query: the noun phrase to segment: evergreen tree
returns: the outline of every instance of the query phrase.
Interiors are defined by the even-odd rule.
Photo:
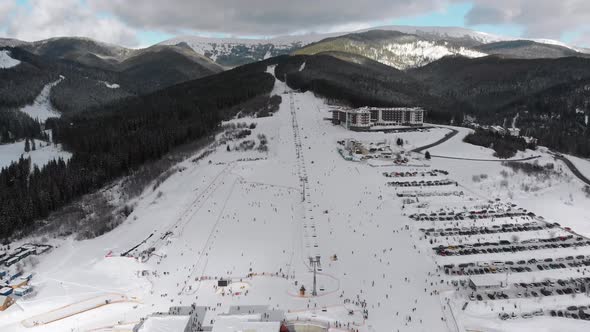
[[[34,139],[32,139],[31,142],[31,150],[34,151],[36,150],[36,144]]]
[[[430,152],[428,151],[426,151],[425,154],[425,158],[428,160],[432,159],[431,158]]]
[[[30,150],[30,144],[28,136],[25,140],[25,145],[24,150],[25,152],[29,152]]]
[[[29,232],[36,227],[35,220],[47,218],[50,213],[79,197],[100,188],[110,181],[129,174],[143,164],[160,158],[177,146],[203,138],[214,133],[223,119],[232,118],[239,109],[238,105],[259,96],[268,98],[274,84],[274,78],[265,72],[266,66],[247,65],[202,80],[192,81],[151,94],[124,100],[93,111],[65,115],[46,122],[47,128],[53,130],[53,143],[61,145],[73,154],[67,162],[60,158],[49,162],[42,167],[31,165],[31,159],[23,157],[0,170],[0,240],[9,237],[16,231]],[[41,132],[31,131],[22,135],[28,152],[31,147],[31,139],[41,137]]]

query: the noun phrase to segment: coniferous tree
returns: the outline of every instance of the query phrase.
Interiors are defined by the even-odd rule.
[[[84,195],[100,188],[110,181],[129,174],[145,163],[156,160],[180,145],[202,138],[215,132],[223,119],[233,117],[240,107],[232,108],[262,95],[269,99],[275,81],[271,74],[265,73],[266,66],[245,66],[200,80],[193,81],[148,95],[129,99],[87,112],[72,114],[65,114],[60,118],[51,119],[45,123],[46,129],[52,129],[52,142],[61,145],[72,154],[69,160],[58,159],[50,161],[41,168],[31,164],[31,159],[23,157],[0,170],[0,239],[9,237],[16,232],[28,232],[34,230],[36,220],[48,217],[51,212]],[[31,139],[40,137],[30,133],[22,136],[30,151]]]
[[[25,145],[24,150],[25,152],[29,152],[30,150],[30,144],[28,136],[25,140]]]

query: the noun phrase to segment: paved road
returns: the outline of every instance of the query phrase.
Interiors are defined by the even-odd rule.
[[[472,161],[496,162],[520,162],[532,160],[536,159],[541,157],[539,155],[516,159],[483,159],[471,158],[455,157],[445,156],[435,155],[431,155],[431,157],[459,160]]]
[[[575,176],[579,178],[580,180],[588,185],[590,185],[590,179],[583,175],[573,163],[568,159],[562,155],[561,154],[551,153],[555,158],[564,162]]]
[[[533,156],[524,158],[516,159],[487,159],[467,158],[446,156],[436,155],[431,155],[431,157],[459,160],[470,161],[499,162],[508,161],[519,162],[531,160],[539,158],[541,156]],[[452,131],[446,135],[441,139],[435,142],[412,150],[412,152],[422,153],[422,151],[426,150],[441,144],[449,140],[453,137],[459,133],[456,129],[446,128]]]
[[[454,129],[446,128],[448,129],[452,131],[452,132],[447,134],[441,139],[433,143],[414,149],[411,151],[414,152],[420,153],[423,151],[429,149],[433,147],[441,144],[447,141],[453,137],[458,134],[458,131]]]

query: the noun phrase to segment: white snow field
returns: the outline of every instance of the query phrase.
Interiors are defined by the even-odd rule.
[[[112,89],[116,89],[120,88],[120,85],[116,83],[111,83],[104,81],[101,82],[108,88]]]
[[[63,150],[60,145],[56,146],[53,144],[43,141],[35,139],[36,149],[35,151],[29,151],[28,153],[24,151],[25,144],[24,140],[13,143],[0,145],[0,169],[8,166],[13,162],[18,161],[21,155],[25,158],[31,158],[32,165],[36,165],[40,168],[46,164],[51,160],[61,158],[66,161],[71,157],[71,153]]]
[[[64,78],[62,75],[59,79],[53,82],[46,84],[40,93],[36,98],[32,104],[23,107],[19,110],[29,115],[31,118],[36,119],[43,123],[50,117],[59,117],[60,113],[51,105],[50,98],[51,88],[60,83]]]
[[[9,51],[7,50],[0,50],[0,69],[4,69],[11,68],[21,63],[20,62],[20,61],[11,57]]]
[[[216,145],[213,152],[196,161],[192,157],[176,166],[182,168],[157,187],[149,186],[135,204],[134,211],[119,227],[93,240],[52,239],[49,243],[57,247],[40,257],[31,282],[37,294],[20,300],[0,315],[0,331],[123,330],[154,312],[167,312],[170,306],[185,305],[210,306],[204,321],[210,326],[233,305],[268,305],[270,309],[284,310],[291,326],[310,322],[318,328],[341,323],[328,331],[578,331],[590,329],[590,321],[544,316],[523,319],[520,314],[541,308],[548,310],[576,304],[590,305],[590,298],[583,294],[470,301],[470,291],[452,283],[469,277],[445,274],[442,265],[483,261],[487,262],[590,255],[590,246],[454,256],[439,256],[433,246],[506,240],[511,242],[573,234],[561,228],[506,233],[450,236],[426,237],[420,228],[475,227],[514,224],[556,222],[590,236],[590,199],[582,192],[582,183],[572,176],[564,165],[557,165],[555,173],[544,179],[514,172],[494,159],[490,150],[462,143],[460,135],[430,150],[432,154],[489,159],[493,161],[475,161],[439,158],[425,160],[421,154],[412,153],[411,164],[426,164],[430,167],[396,166],[347,161],[337,152],[338,141],[348,139],[379,142],[403,137],[407,150],[435,142],[448,133],[447,128],[401,133],[354,133],[327,121],[329,106],[310,92],[296,93],[277,80],[273,93],[283,96],[280,108],[272,117],[232,120],[258,124],[244,141],[265,134],[268,140],[268,152],[227,150],[225,145]],[[414,221],[411,214],[479,209],[505,209],[513,203],[546,218],[521,217],[434,221]],[[426,178],[388,178],[381,173],[399,171],[422,171],[430,169],[447,170],[450,174],[431,178],[458,181],[458,185],[431,187],[394,187],[386,184],[392,181],[414,181]],[[509,283],[540,281],[546,278],[566,279],[588,275],[586,266],[562,269],[489,275]],[[151,318],[142,326],[150,331],[177,331],[181,321]],[[310,296],[312,285],[309,257],[321,256],[317,297]],[[545,150],[520,153],[542,156],[530,162],[555,162]],[[400,198],[396,194],[411,191],[425,195],[417,202]],[[499,320],[498,312],[516,313],[517,319]],[[216,287],[218,278],[230,279],[229,287]],[[461,191],[464,195],[440,196],[450,191]],[[29,237],[15,244],[42,240]],[[298,292],[302,284],[308,290],[303,297]],[[121,301],[99,302],[107,296]],[[533,190],[525,188],[528,183],[538,184]]]

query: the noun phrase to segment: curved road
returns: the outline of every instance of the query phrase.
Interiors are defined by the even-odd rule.
[[[516,159],[484,159],[470,158],[456,157],[436,155],[431,155],[431,157],[459,160],[472,161],[497,162],[502,162],[506,161],[519,162],[531,160],[539,158],[541,156],[533,156],[524,158]],[[426,150],[441,144],[449,140],[460,132],[456,130],[451,128],[441,127],[451,130],[451,132],[447,134],[441,139],[433,143],[411,150],[413,152],[422,153],[422,151]],[[577,172],[583,177],[579,171]],[[590,184],[590,182],[583,181]],[[571,171],[575,173],[573,169]]]
[[[583,175],[575,165],[568,159],[562,155],[560,154],[550,152],[555,158],[564,162],[575,176],[577,177],[583,182],[588,185],[590,185],[590,179]]]
[[[458,134],[458,131],[454,129],[449,128],[445,128],[451,130],[452,132],[447,134],[441,139],[435,142],[418,148],[411,150],[411,152],[415,152],[420,153],[423,151],[433,147],[441,144],[447,141],[453,137]]]
[[[516,159],[483,159],[471,158],[455,157],[447,156],[431,155],[431,157],[434,157],[448,159],[460,160],[471,161],[495,162],[521,162],[535,159],[540,158],[540,155]]]

